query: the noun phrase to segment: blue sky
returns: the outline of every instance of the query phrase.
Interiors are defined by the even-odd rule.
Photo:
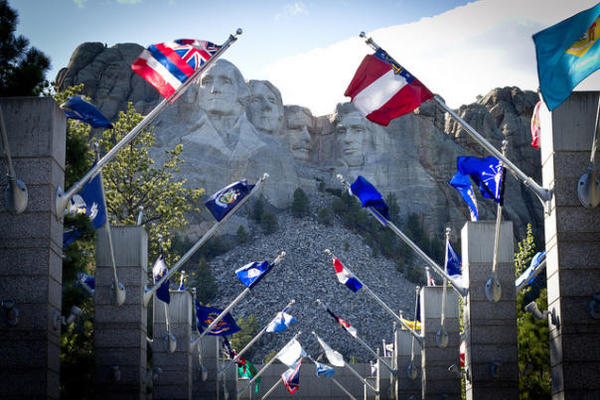
[[[240,26],[245,32],[224,56],[238,66],[246,79],[269,79],[280,88],[285,103],[307,106],[319,115],[331,112],[338,101],[344,101],[343,92],[360,60],[369,50],[356,35],[362,30],[368,32],[400,62],[434,91],[440,93],[452,107],[474,101],[477,94],[484,94],[495,86],[514,85],[533,90],[537,87],[534,56],[531,34],[595,4],[593,0],[485,0],[471,2],[460,0],[387,0],[367,2],[363,0],[275,1],[128,0],[9,0],[9,4],[19,12],[18,32],[52,58],[52,69],[47,78],[53,80],[59,69],[67,65],[71,54],[79,44],[90,41],[107,43],[110,47],[116,43],[133,42],[145,45],[179,38],[195,38],[221,43]]]

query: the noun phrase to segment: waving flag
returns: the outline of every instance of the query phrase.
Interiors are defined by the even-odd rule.
[[[62,108],[68,118],[79,120],[90,125],[93,128],[104,128],[113,129],[113,126],[107,118],[93,105],[86,101],[80,96],[72,96],[64,103],[59,107]]]
[[[203,306],[196,301],[195,305],[196,309],[197,325],[199,332],[203,332],[221,313],[223,310],[211,307]],[[240,328],[236,323],[234,319],[230,313],[227,313],[223,319],[217,323],[207,335],[220,336],[233,334],[241,330]]]
[[[260,263],[256,262],[252,262],[245,265],[237,269],[235,273],[243,284],[247,287],[251,289],[264,277],[271,267],[268,261],[264,261]]]
[[[317,362],[315,362],[316,370],[316,376],[321,377],[319,376],[331,377],[335,374],[335,370],[333,367]]]
[[[470,211],[470,219],[475,222],[478,221],[478,211],[476,198],[473,190],[471,181],[468,176],[461,173],[457,172],[454,176],[448,183],[456,189],[468,206]]]
[[[248,360],[244,360],[242,364],[242,362],[237,362],[238,368],[238,376],[243,379],[251,380],[258,372],[255,366]],[[261,377],[259,377],[254,381],[255,387],[255,393],[259,393],[259,386],[261,381]]]
[[[557,24],[543,30],[533,35],[536,51],[538,76],[541,94],[549,110],[553,110],[566,100],[574,88],[589,75],[600,68],[600,45],[598,41],[600,37],[600,3],[595,6],[579,13]]]
[[[448,243],[447,263],[446,268],[448,275],[454,279],[462,278],[462,262],[461,258],[452,247],[451,243]]]
[[[490,157],[485,158],[471,157],[457,157],[457,168],[458,172],[464,175],[469,175],[479,187],[482,197],[494,199],[498,203],[503,204],[505,170],[500,161],[495,157]]]
[[[168,98],[199,68],[221,48],[211,42],[191,39],[180,39],[174,41],[151,45],[141,53],[131,66],[132,70],[138,74],[156,88],[163,97]]]
[[[74,284],[74,286],[78,286],[84,289],[89,295],[93,295],[95,288],[95,278],[84,272],[78,272],[77,275],[77,279]]]
[[[383,49],[378,49],[374,54],[365,56],[344,94],[352,99],[353,105],[368,119],[381,125],[387,126],[392,119],[399,117],[412,111],[423,102],[433,98],[433,94],[417,79],[405,69],[394,61]]]
[[[338,258],[334,258],[333,263],[337,277],[338,281],[343,284],[347,286],[348,288],[354,292],[358,291],[363,285],[351,272],[346,269]]]
[[[246,179],[234,183],[220,190],[211,196],[205,203],[205,205],[217,221],[221,221],[242,199],[250,193],[254,185],[248,185]]]
[[[185,289],[185,281],[186,277],[185,275],[185,271],[182,271],[180,277],[180,284],[178,290],[180,291],[184,291]]]
[[[370,207],[376,210],[379,214],[385,218],[385,220],[380,219],[381,222],[385,224],[390,218],[388,212],[388,207],[381,195],[374,186],[363,177],[359,175],[351,187],[352,194],[359,198],[363,207]]]
[[[299,387],[299,381],[300,373],[299,375],[302,360],[299,360],[295,365],[284,372],[281,377],[284,384],[289,393],[292,394],[296,392]]]
[[[541,148],[540,147],[541,124],[539,115],[541,106],[543,101],[539,100],[535,105],[534,110],[532,114],[530,127],[532,139],[531,146],[537,149]]]
[[[282,363],[286,365],[290,368],[295,368],[296,364],[301,358],[307,356],[301,345],[295,338],[289,342],[279,351],[275,357],[279,359]]]
[[[422,328],[421,322],[418,320],[410,320],[403,318],[401,318],[404,323],[411,329],[416,331],[420,331]],[[402,325],[402,330],[405,330],[406,328],[405,329]]]
[[[459,355],[460,365],[463,369],[465,367],[465,363],[466,347],[466,341],[464,340],[462,340],[459,347]]]
[[[338,352],[334,350],[324,341],[317,335],[315,335],[320,345],[324,351],[329,363],[335,366],[340,367],[345,367],[345,362],[343,356]]]
[[[352,327],[350,324],[334,313],[327,307],[325,307],[326,310],[335,321],[339,323],[339,325],[343,327],[346,331],[352,335],[352,336],[357,337],[357,332],[356,328]]]
[[[265,331],[271,333],[276,332],[280,332],[284,331],[293,323],[298,321],[294,317],[289,314],[285,312],[287,308],[282,311],[278,313],[274,319],[269,323],[265,329]]]
[[[87,182],[81,190],[70,199],[67,208],[67,212],[72,215],[81,214],[85,214],[90,220],[94,229],[98,229],[106,223],[107,219],[102,184],[101,175],[100,173]],[[63,237],[63,247],[65,247],[84,235],[80,230],[73,228],[64,232]]]
[[[152,269],[153,279],[155,284],[160,281],[160,280],[168,271],[163,255],[160,255],[158,259],[155,262]],[[168,279],[156,290],[156,297],[160,300],[168,304],[170,303],[169,281]]]

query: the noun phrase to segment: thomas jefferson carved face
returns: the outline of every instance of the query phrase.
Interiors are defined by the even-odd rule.
[[[250,101],[247,108],[248,117],[251,122],[258,130],[268,134],[278,134],[281,128],[283,117],[283,106],[281,96],[278,90],[267,81],[250,80],[249,84],[251,92]]]
[[[202,77],[200,88],[199,99],[200,105],[208,114],[223,115],[239,115],[242,110],[242,100],[244,83],[240,72],[234,65],[224,60],[217,60]]]
[[[302,107],[295,106],[286,107],[285,114],[285,130],[289,144],[290,151],[294,157],[300,160],[306,161],[310,159],[311,149],[311,138],[309,130],[313,128],[314,121],[312,116],[308,110]]]
[[[347,165],[352,167],[356,166],[360,166],[364,164],[364,157],[363,150],[366,143],[366,139],[369,133],[369,127],[364,117],[357,112],[351,112],[341,117],[336,125],[336,132],[341,149],[341,155],[342,159]]]

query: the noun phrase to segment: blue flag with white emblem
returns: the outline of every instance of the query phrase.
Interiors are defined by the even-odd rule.
[[[274,319],[270,321],[270,322],[265,329],[266,332],[274,333],[275,332],[282,332],[286,330],[291,324],[297,321],[293,316],[287,313],[288,307],[285,308],[285,309],[278,313]]]
[[[461,258],[452,247],[451,243],[448,243],[447,264],[446,266],[448,275],[454,279],[459,279],[462,275],[461,269],[462,265]]]
[[[387,220],[389,220],[388,207],[381,195],[374,186],[363,177],[359,175],[351,187],[352,194],[359,198],[363,207],[371,207]],[[386,220],[379,220],[385,224]]]
[[[473,190],[471,181],[467,175],[464,175],[459,172],[457,172],[454,176],[448,183],[455,188],[469,207],[471,221],[478,222],[478,211],[476,198]]]
[[[217,221],[221,221],[240,201],[250,193],[254,185],[249,185],[245,179],[234,183],[220,190],[211,196],[205,203],[205,205]]]
[[[216,308],[201,305],[196,300],[195,307],[196,309],[197,325],[199,332],[201,333],[221,314],[223,310]],[[233,334],[241,330],[240,328],[236,323],[234,319],[230,313],[227,313],[223,319],[217,323],[207,335],[220,336]]]
[[[479,187],[480,192],[483,197],[493,199],[498,203],[503,204],[504,180],[505,175],[503,166],[500,161],[495,157],[489,157],[484,158],[474,157],[457,157],[457,169],[459,173],[470,176]]]
[[[332,367],[325,364],[319,363],[321,362],[317,362],[315,363],[316,369],[316,376],[320,376],[331,377],[335,374],[335,369]]]
[[[152,269],[154,284],[158,283],[163,276],[169,271],[165,262],[163,255],[160,255],[158,259],[155,262]],[[156,292],[156,297],[160,300],[166,303],[170,303],[169,282],[168,279],[159,286]]]
[[[80,96],[71,96],[67,101],[60,106],[63,110],[68,118],[79,120],[90,125],[94,128],[98,128],[102,127],[110,129],[114,127],[107,118],[94,106],[85,100]]]
[[[271,264],[267,261],[264,261],[260,263],[256,262],[252,262],[245,265],[237,269],[235,273],[243,284],[247,287],[251,289],[262,279],[271,268]]]

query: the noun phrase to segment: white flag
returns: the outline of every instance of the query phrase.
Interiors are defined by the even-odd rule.
[[[343,356],[338,352],[334,350],[325,342],[321,338],[316,335],[318,342],[325,352],[325,354],[330,364],[339,367],[345,367],[345,362]]]
[[[300,343],[294,338],[283,347],[276,356],[279,360],[290,368],[295,368],[296,364],[298,360],[306,355]]]

